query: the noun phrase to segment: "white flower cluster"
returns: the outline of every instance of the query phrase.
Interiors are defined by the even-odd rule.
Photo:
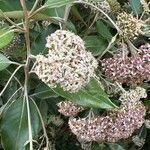
[[[148,3],[144,0],[140,0],[142,6],[145,12],[149,13],[150,11],[150,9]]]
[[[57,30],[56,32],[47,37],[47,41],[46,46],[49,50],[47,57],[46,57],[42,55],[38,55],[36,58],[36,64],[34,70],[34,71],[42,81],[52,88],[57,87],[55,86],[59,85],[66,91],[72,92],[76,92],[78,91],[89,82],[91,77],[94,76],[94,72],[98,65],[97,60],[93,57],[91,53],[86,51],[85,49],[84,42],[79,36],[71,32],[63,30]]]
[[[139,101],[141,97],[142,98],[146,98],[147,96],[146,90],[145,89],[140,87],[136,87],[136,88],[134,91],[133,89],[129,91],[125,92],[120,96],[119,100],[123,102],[122,103],[130,102],[131,104],[133,102],[134,103]]]
[[[131,39],[135,39],[139,34],[143,34],[142,29],[143,26],[144,28],[144,22],[141,20],[139,20],[136,18],[131,14],[125,13],[127,12],[123,12],[121,13],[117,16],[117,20],[116,24],[117,24],[121,31],[120,33],[119,33],[121,37]]]

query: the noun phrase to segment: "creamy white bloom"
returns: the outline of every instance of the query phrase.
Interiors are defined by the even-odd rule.
[[[97,60],[93,57],[91,53],[86,51],[85,49],[84,42],[79,36],[71,32],[63,30],[57,30],[56,32],[47,37],[47,41],[46,46],[49,50],[49,52],[46,57],[39,54],[36,58],[35,72],[43,82],[45,82],[48,86],[53,87],[51,88],[58,86],[56,85],[60,85],[64,90],[72,92],[76,92],[79,90],[89,82],[91,77],[94,76],[94,72],[98,65]]]

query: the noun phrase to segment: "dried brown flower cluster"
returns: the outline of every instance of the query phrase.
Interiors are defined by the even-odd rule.
[[[94,76],[94,71],[97,67],[97,60],[93,57],[91,53],[86,51],[84,44],[84,41],[77,35],[71,32],[63,30],[57,30],[56,32],[47,37],[47,41],[46,46],[49,50],[47,57],[46,57],[42,55],[38,55],[36,58],[36,64],[34,70],[34,72],[38,75],[39,79],[40,79],[49,86],[53,88],[59,85],[66,91],[72,92],[76,92],[78,91],[89,82],[91,77]]]
[[[132,84],[143,83],[141,82],[150,80],[150,44],[147,43],[147,44],[141,46],[140,49],[141,51],[135,56],[130,56],[130,57],[126,54],[121,53],[116,55],[112,58],[104,59],[102,61],[102,69],[107,77],[114,81],[116,81],[120,83]]]
[[[83,140],[86,141],[111,142],[115,142],[119,140],[120,139],[124,139],[129,137],[134,131],[136,129],[140,128],[144,122],[144,118],[146,110],[144,106],[141,101],[140,103],[140,98],[144,98],[146,97],[146,93],[145,89],[139,87],[134,90],[124,93],[126,94],[121,95],[121,99],[122,103],[119,109],[114,110],[110,112],[109,112],[107,116],[100,117],[86,118],[81,118],[77,119],[72,117],[69,121],[69,125],[71,130],[77,137],[78,138]]]
[[[63,101],[59,103],[56,105],[60,108],[59,109],[58,111],[65,116],[74,116],[78,114],[78,113],[83,111],[85,109],[82,107],[77,105],[70,101]]]
[[[119,33],[120,37],[128,39],[135,39],[139,34],[143,34],[142,29],[143,26],[144,28],[144,22],[135,18],[132,14],[129,14],[125,12],[121,13],[117,16],[117,21],[116,23],[119,28],[121,31]]]

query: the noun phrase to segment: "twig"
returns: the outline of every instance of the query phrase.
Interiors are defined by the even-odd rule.
[[[46,147],[48,150],[49,145],[49,141],[46,130],[42,116],[38,107],[33,99],[33,98],[30,97],[32,101],[36,107],[38,113],[40,118],[43,130],[45,138],[46,138]]]
[[[112,45],[115,41],[118,35],[118,33],[114,36],[113,36],[107,47],[99,57],[100,58],[110,49]]]
[[[116,84],[120,89],[123,93],[126,92],[124,88],[117,82],[115,82]]]
[[[4,105],[4,106],[1,111],[0,114],[1,112],[0,116],[3,112],[3,111],[9,103],[12,98],[16,95],[16,93],[22,89],[22,87],[20,87],[20,88],[16,90],[13,94],[7,101]],[[10,105],[11,105],[11,104],[10,103]],[[9,107],[9,106],[8,105],[8,107]]]
[[[0,8],[0,11],[6,20],[18,29],[20,29],[23,33],[24,31],[24,29],[19,26],[14,22],[10,19],[9,20],[9,16],[8,18],[6,14],[5,16],[5,14]]]
[[[33,15],[32,14],[35,10],[40,0],[36,0],[30,12],[29,11],[29,15]]]
[[[16,76],[14,74],[14,79],[17,81],[21,88],[22,87],[23,89],[23,86]],[[12,72],[10,72],[10,71],[6,69],[6,70],[11,76]]]
[[[66,5],[65,12],[63,20],[65,20],[63,22],[62,29],[65,29],[67,20],[68,20],[69,15],[71,8],[71,6],[73,5],[70,4]]]
[[[31,118],[30,109],[28,95],[28,87],[29,71],[30,60],[31,50],[30,44],[29,31],[29,25],[30,21],[28,11],[27,9],[25,0],[20,0],[20,2],[22,6],[24,14],[24,27],[25,33],[24,33],[26,45],[27,51],[27,58],[26,63],[24,67],[25,76],[24,91],[24,97],[26,102],[27,112],[28,120],[28,124],[29,140],[29,146],[30,144],[29,149],[32,150],[33,150],[33,142],[32,131]]]
[[[98,10],[99,11],[108,18],[108,19],[114,26],[117,30],[119,32],[121,32],[119,28],[109,16],[101,9],[97,7],[90,3],[82,1],[75,1],[74,4],[85,4],[90,6]]]
[[[17,68],[13,73],[7,82],[5,86],[1,92],[0,95],[0,98],[8,86],[11,80],[19,69],[24,66],[22,65],[18,66]]]

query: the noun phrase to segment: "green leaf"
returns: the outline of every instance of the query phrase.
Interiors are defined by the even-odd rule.
[[[71,21],[67,21],[66,23],[66,27],[68,30],[77,34],[77,31],[75,26]]]
[[[0,9],[3,11],[7,11],[5,12],[11,11],[15,11],[22,10],[22,7],[20,3],[20,0],[0,0]],[[28,9],[31,9],[35,1],[33,0],[27,0],[26,3]]]
[[[141,5],[140,0],[129,0],[129,2],[131,6],[133,13],[138,16],[142,11],[142,9]]]
[[[11,63],[11,62],[7,57],[0,53],[0,71],[3,70],[8,67]]]
[[[28,130],[28,118],[27,114],[26,101],[25,101],[21,98],[19,99],[14,101],[7,109],[8,110],[3,112],[5,113],[2,113],[1,123],[0,126],[1,132],[1,136],[2,144],[5,150],[26,150],[26,146],[24,145],[28,140],[29,135]],[[40,122],[37,110],[36,111],[36,107],[32,101],[29,101],[30,109],[30,114],[32,127],[32,131],[33,137],[38,134],[40,127]]]
[[[47,2],[43,5],[46,7],[51,8],[55,8],[60,7],[65,5],[70,4],[74,1],[72,0],[47,0]]]
[[[59,95],[80,105],[87,107],[104,108],[111,109],[109,108],[114,108],[116,107],[110,100],[107,95],[104,91],[100,83],[97,79],[93,78],[92,78],[88,85],[83,89],[82,88],[79,92],[73,93],[68,92],[63,90],[62,88],[58,87],[54,89],[53,88],[54,92],[55,92]]]
[[[14,33],[8,29],[4,28],[0,28],[0,49],[4,47],[9,44],[12,40],[14,36]]]
[[[103,144],[100,144],[94,143],[91,148],[91,150],[107,150],[105,148],[107,147]]]
[[[97,56],[103,53],[103,52],[107,47],[108,44],[106,40],[103,39],[98,37],[99,36],[88,36],[84,38],[85,44],[85,45],[87,49],[88,50],[95,56]]]
[[[91,150],[125,150],[123,147],[118,144],[113,144],[109,143],[111,144],[107,143],[109,144],[93,144]]]
[[[113,37],[108,28],[102,21],[97,21],[96,24],[96,28],[99,34],[105,39],[109,41],[113,38],[111,37]]]
[[[59,29],[57,25],[52,24],[48,26],[46,30],[42,28],[40,28],[40,31],[42,32],[38,32],[38,36],[36,32],[36,35],[35,32],[34,32],[30,34],[31,36],[31,38],[33,42],[31,44],[32,53],[35,55],[36,55],[42,52],[45,48],[46,41],[46,37],[57,30],[58,29]]]
[[[49,88],[46,84],[42,83],[40,83],[36,88],[34,94],[30,95],[32,97],[37,97],[41,99],[46,99],[52,97],[58,97],[54,92],[54,91]]]
[[[144,105],[150,108],[150,99],[145,99],[144,101]]]
[[[144,32],[145,33],[144,36],[149,37],[150,37],[150,25],[149,23],[146,27],[145,25]]]
[[[50,16],[52,18],[58,18],[56,17],[61,18],[63,18],[65,13],[65,6],[61,6],[63,7],[55,8],[46,8],[40,12],[44,15]]]
[[[109,150],[125,150],[123,147],[118,144],[107,144],[107,145],[109,148]]]

